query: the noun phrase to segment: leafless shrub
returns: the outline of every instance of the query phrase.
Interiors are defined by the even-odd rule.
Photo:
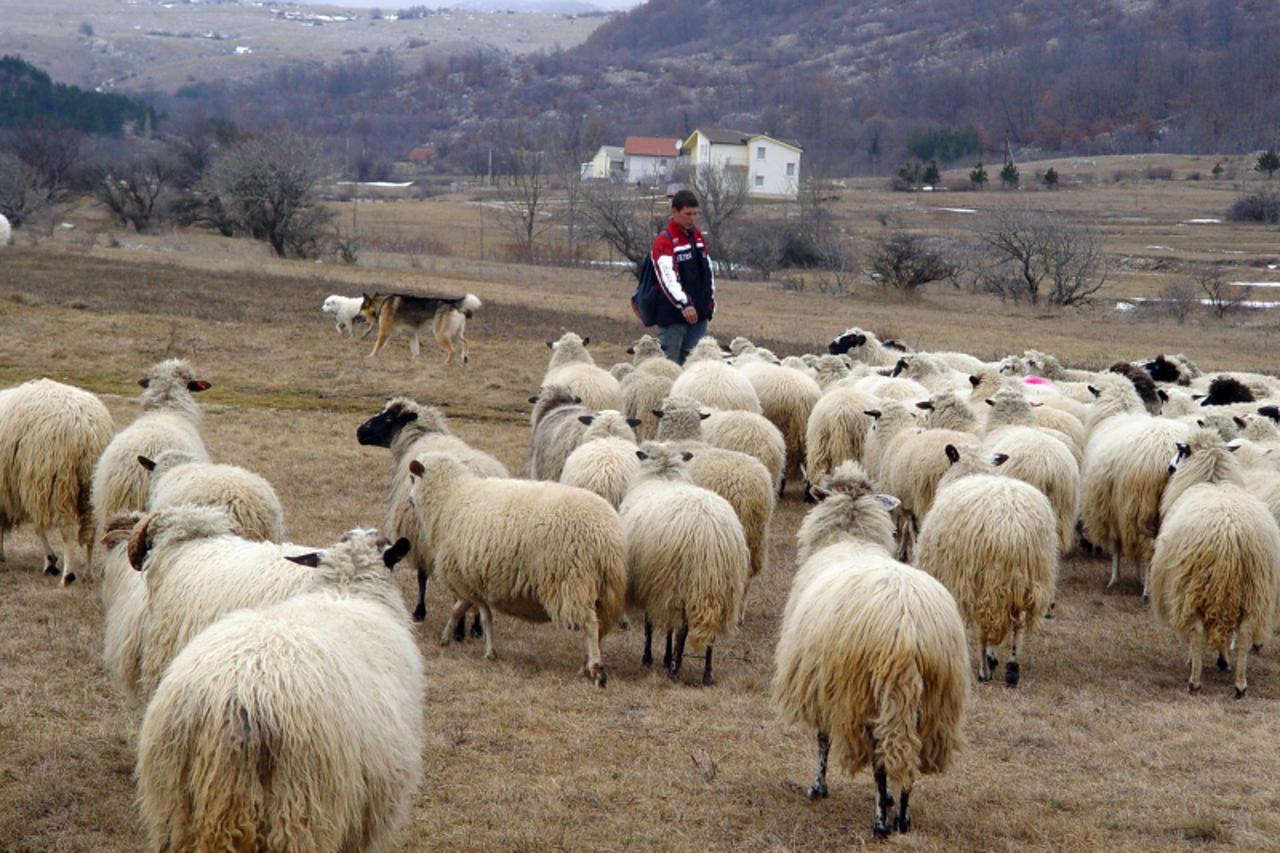
[[[1178,324],[1182,325],[1198,303],[1197,290],[1195,286],[1187,282],[1177,282],[1166,285],[1161,291],[1159,295],[1161,302],[1168,314],[1174,318]]]
[[[48,186],[44,184],[38,172],[12,152],[0,151],[0,211],[15,228],[19,228],[39,210],[46,205],[50,194]]]
[[[550,179],[546,157],[541,151],[517,151],[512,154],[509,172],[501,179],[499,197],[499,225],[517,241],[510,253],[512,260],[530,262],[534,260],[535,245],[551,226],[553,221],[547,211],[549,197]]]
[[[977,230],[977,239],[987,250],[990,260],[979,269],[977,276],[980,289],[1005,299],[1024,300],[1036,306],[1043,300],[1050,304],[1064,306],[1086,304],[1105,286],[1109,272],[1099,235],[1091,229],[1059,222],[1043,212],[1024,209],[994,211]]]
[[[877,243],[872,251],[870,267],[874,279],[883,287],[893,289],[909,295],[914,295],[927,283],[953,276],[954,270],[935,241],[907,232],[895,232]]]
[[[165,196],[169,193],[177,172],[177,166],[167,152],[156,150],[130,150],[99,166],[99,177],[94,187],[94,195],[122,225],[132,228],[139,233],[148,228],[163,209]]]
[[[1206,264],[1197,269],[1194,275],[1195,287],[1216,317],[1222,320],[1227,314],[1240,309],[1249,298],[1252,289],[1245,287],[1240,287],[1227,282],[1222,268],[1213,264]]]
[[[582,185],[582,203],[586,227],[589,233],[604,241],[633,265],[633,273],[638,277],[642,261],[650,252],[654,239],[665,223],[665,197],[646,192],[641,194],[623,181],[598,181]]]

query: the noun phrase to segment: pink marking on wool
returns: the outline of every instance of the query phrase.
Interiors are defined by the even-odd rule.
[[[1053,384],[1051,380],[1038,376],[1027,376],[1023,378],[1023,382],[1032,385],[1039,385],[1052,386]]]

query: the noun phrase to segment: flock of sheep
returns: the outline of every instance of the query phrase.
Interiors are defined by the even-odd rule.
[[[702,684],[714,684],[712,648],[745,614],[751,580],[767,569],[771,519],[789,481],[815,503],[800,527],[795,571],[776,649],[773,698],[785,717],[816,732],[819,764],[809,796],[824,797],[830,747],[849,774],[869,765],[876,781],[875,835],[910,829],[909,794],[918,775],[942,771],[961,742],[960,722],[971,684],[966,625],[976,639],[978,680],[994,679],[1006,640],[1005,683],[1019,684],[1026,637],[1052,612],[1060,557],[1080,547],[1112,554],[1114,584],[1123,561],[1136,563],[1156,616],[1190,644],[1190,692],[1199,691],[1206,646],[1245,695],[1248,657],[1274,634],[1280,597],[1279,379],[1251,374],[1204,376],[1183,356],[1080,372],[1034,350],[991,363],[957,352],[918,352],[852,328],[833,339],[826,354],[781,358],[738,337],[727,350],[705,337],[680,369],[646,335],[631,348],[632,361],[603,370],[573,332],[555,341],[532,415],[527,477],[514,479],[497,459],[454,436],[439,409],[399,396],[357,428],[357,441],[391,451],[384,532],[355,529],[324,550],[285,543],[282,506],[269,483],[250,471],[209,461],[195,395],[209,387],[184,360],[161,361],[141,381],[142,414],[118,434],[104,405],[88,392],[42,378],[0,391],[0,561],[7,529],[30,522],[45,545],[46,569],[67,584],[90,569],[100,541],[105,661],[122,690],[145,708],[136,772],[143,819],[154,849],[381,850],[393,845],[421,776],[424,674],[410,615],[388,571],[403,558],[418,571],[415,620],[424,619],[426,583],[433,577],[454,601],[440,644],[475,636],[495,658],[494,611],[583,633],[582,673],[603,688],[607,679],[600,641],[628,615],[644,620],[643,664],[652,665],[654,629],[665,638],[664,668],[679,681],[686,647],[705,650]]]

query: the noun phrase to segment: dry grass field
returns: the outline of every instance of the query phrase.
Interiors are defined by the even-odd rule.
[[[216,458],[248,466],[269,478],[283,498],[290,539],[323,546],[351,526],[379,524],[388,465],[387,451],[357,446],[354,428],[394,393],[444,406],[458,434],[521,471],[528,444],[527,398],[541,377],[548,339],[569,328],[591,336],[598,361],[610,365],[639,331],[625,303],[627,280],[593,271],[514,266],[455,257],[401,258],[371,256],[358,267],[272,260],[259,246],[186,233],[89,241],[64,237],[0,251],[0,387],[43,374],[102,394],[120,426],[135,416],[135,382],[147,364],[170,355],[188,356],[215,386],[204,396],[206,441]],[[577,677],[581,637],[499,616],[495,632],[500,661],[485,662],[477,643],[441,648],[435,643],[448,601],[433,587],[420,637],[428,672],[426,777],[402,840],[405,850],[831,850],[870,844],[873,781],[832,772],[830,800],[811,804],[805,797],[815,758],[812,736],[782,724],[767,700],[778,623],[794,566],[794,535],[805,508],[793,489],[775,516],[770,568],[752,587],[746,624],[717,650],[717,686],[674,685],[639,664],[639,632],[614,632],[603,644],[610,685],[602,692]],[[1207,846],[1275,850],[1280,844],[1280,668],[1274,646],[1251,661],[1249,698],[1234,702],[1229,677],[1209,670],[1201,696],[1186,695],[1185,649],[1153,621],[1131,569],[1117,590],[1104,589],[1108,564],[1075,557],[1062,565],[1056,616],[1029,640],[1018,689],[992,684],[973,688],[964,726],[970,746],[950,774],[921,781],[914,797],[915,831],[888,844],[910,850],[1164,850]],[[26,529],[13,537],[0,588],[0,851],[130,851],[142,849],[131,778],[140,710],[124,702],[102,666],[100,586],[94,579],[63,590],[42,575],[37,540]],[[788,354],[819,349],[836,332],[856,323],[928,348],[962,349],[987,357],[1033,346],[1090,366],[1167,350],[1184,352],[1206,368],[1273,369],[1277,326],[1267,313],[1232,322],[1139,322],[1110,310],[1039,312],[945,289],[908,303],[861,290],[852,298],[755,282],[722,282],[717,336],[747,335]],[[1117,258],[1136,245],[1169,245],[1177,260],[1229,250],[1252,260],[1276,249],[1276,232],[1227,225],[1177,228],[1177,221],[1218,216],[1231,196],[1182,183],[1137,183],[1039,193],[1034,198],[1104,224]],[[414,365],[402,340],[368,361],[370,342],[342,341],[318,307],[326,294],[380,286],[479,294],[486,304],[469,327],[472,366],[443,370],[433,344]],[[910,201],[909,222],[923,229],[949,215],[931,208],[1000,203],[999,192],[925,198],[865,190],[841,200],[850,227],[872,233],[881,208]],[[369,206],[418,223],[445,213],[425,203]],[[1127,209],[1151,220],[1149,233],[1119,224]],[[413,578],[398,574],[408,601]]]

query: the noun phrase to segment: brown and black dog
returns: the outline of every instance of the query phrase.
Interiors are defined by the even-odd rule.
[[[446,354],[445,365],[453,364],[456,349],[460,347],[464,364],[469,361],[467,340],[464,335],[466,322],[482,305],[481,301],[471,293],[457,298],[395,294],[365,293],[359,313],[379,332],[370,357],[378,352],[395,329],[404,328],[411,334],[410,347],[413,358],[420,357],[420,334],[429,323],[438,343]]]

